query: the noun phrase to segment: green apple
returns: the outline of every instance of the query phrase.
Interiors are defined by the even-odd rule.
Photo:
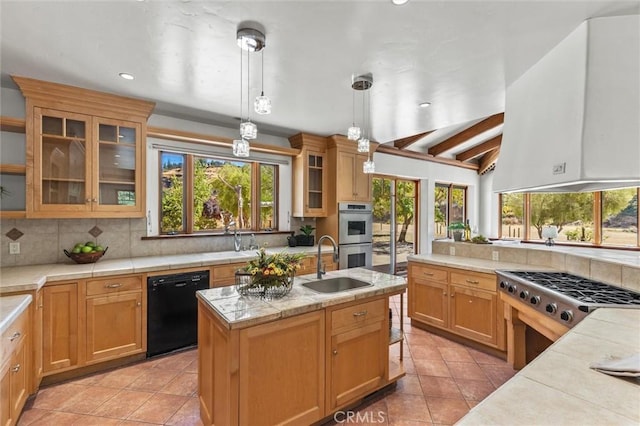
[[[92,247],[88,246],[86,246],[86,245],[82,247],[81,252],[84,253],[90,253],[93,249]]]
[[[75,254],[81,253],[81,247],[76,246],[76,247],[73,248],[71,252]]]
[[[95,251],[99,252],[103,252],[104,250],[104,248],[103,247],[98,245],[98,246],[95,247]]]
[[[85,246],[91,247],[92,248],[96,246],[96,244],[94,242],[90,241],[89,241],[85,243]]]

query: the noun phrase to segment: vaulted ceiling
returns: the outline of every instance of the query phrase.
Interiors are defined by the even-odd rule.
[[[371,139],[380,143],[379,151],[415,156],[485,171],[491,167],[499,151],[506,87],[586,19],[590,17],[640,13],[640,1],[596,0],[563,0],[461,1],[411,0],[403,6],[394,6],[390,0],[286,1],[92,0],[0,1],[0,53],[2,86],[15,88],[9,75],[23,76],[156,101],[156,113],[237,128],[240,114],[240,50],[236,44],[236,30],[247,21],[256,21],[264,28],[267,39],[264,55],[264,81],[260,81],[259,53],[252,57],[251,97],[258,95],[262,87],[273,102],[273,114],[251,117],[258,126],[258,139],[265,134],[288,137],[300,131],[320,135],[345,134],[353,119],[352,75],[371,73],[375,82],[370,90]],[[133,73],[135,80],[126,82],[117,75],[121,72]],[[419,108],[419,102],[430,101],[430,108]]]

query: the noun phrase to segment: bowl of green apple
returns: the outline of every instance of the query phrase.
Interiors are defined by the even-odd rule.
[[[66,256],[70,258],[75,262],[79,264],[96,263],[106,252],[109,247],[103,247],[91,241],[84,243],[77,243],[71,251],[63,250]]]

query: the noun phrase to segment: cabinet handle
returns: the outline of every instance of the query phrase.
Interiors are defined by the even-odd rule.
[[[97,201],[97,198],[93,198],[90,200],[94,203],[98,202]]]
[[[428,276],[432,276],[435,274],[433,273],[427,272],[423,272],[424,275]]]
[[[116,283],[114,284],[105,284],[104,288],[118,288],[122,286],[122,284],[120,283]]]
[[[447,293],[445,292],[443,292],[443,296],[447,296]]]
[[[137,306],[141,306],[141,302],[137,302]]]
[[[356,317],[363,316],[367,314],[367,310],[363,310],[365,311],[355,312],[354,311],[353,316]]]
[[[13,342],[13,341],[21,336],[21,333],[19,332],[14,332],[14,334],[10,337],[10,341]]]
[[[20,370],[21,366],[22,365],[18,364],[17,365],[11,368],[11,371],[15,373],[16,373]]]
[[[451,298],[454,298],[455,297],[455,293],[452,293],[451,296]]]
[[[86,198],[85,202],[88,203],[92,202],[91,201],[91,199],[90,198]]]
[[[40,309],[44,308],[43,307],[42,303],[41,305],[38,305],[39,310]]]
[[[335,348],[332,352],[333,355],[337,355],[338,353],[338,352]]]
[[[472,284],[479,284],[479,281],[478,280],[474,280],[466,279],[466,282]]]

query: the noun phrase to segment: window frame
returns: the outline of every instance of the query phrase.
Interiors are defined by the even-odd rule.
[[[158,168],[159,172],[158,185],[159,190],[158,203],[158,232],[160,236],[175,235],[185,236],[190,235],[224,235],[224,229],[208,230],[194,230],[193,184],[195,168],[194,163],[195,159],[203,157],[229,162],[233,161],[226,157],[214,154],[190,153],[180,149],[173,151],[169,149],[158,149]],[[250,203],[250,217],[251,226],[247,228],[239,228],[238,231],[267,233],[272,232],[279,232],[279,222],[278,218],[279,206],[279,165],[250,159],[239,159],[236,161],[251,164],[251,184],[250,199],[245,201]],[[162,231],[163,205],[162,207],[163,197],[162,177],[163,173],[162,156],[166,153],[184,156],[183,178],[183,231]],[[260,165],[274,166],[274,196],[273,221],[275,227],[270,230],[260,229],[261,221],[260,215],[261,193],[260,183],[261,185]]]
[[[592,192],[593,198],[593,243],[588,242],[574,243],[562,241],[555,241],[557,245],[601,248],[625,250],[632,250],[636,251],[640,250],[640,230],[636,236],[636,246],[624,246],[608,244],[603,244],[603,240],[602,213],[604,196],[602,194],[608,190]],[[531,195],[535,193],[523,193],[524,198],[523,215],[523,220],[524,234],[521,240],[528,243],[541,244],[545,242],[538,240],[532,240],[530,235],[531,221]],[[501,192],[498,197],[498,238],[503,238],[502,231],[502,219],[503,195]],[[640,187],[636,187],[636,197],[640,198]],[[637,213],[637,222],[640,226],[640,208]]]
[[[440,187],[447,188],[447,208],[445,222],[447,229],[446,237],[442,238],[434,238],[434,240],[439,240],[452,238],[452,231],[448,229],[448,228],[451,223],[451,214],[453,203],[453,189],[459,189],[463,191],[463,196],[462,223],[466,223],[468,216],[468,191],[469,187],[467,185],[463,185],[451,183],[436,182],[434,186],[434,202],[435,200],[435,188]],[[434,216],[434,227],[436,222]]]

